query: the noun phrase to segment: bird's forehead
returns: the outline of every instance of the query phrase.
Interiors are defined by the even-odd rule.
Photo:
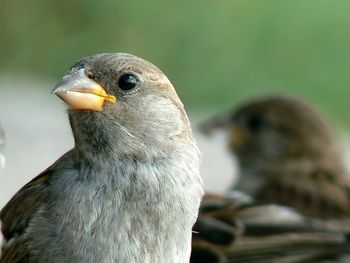
[[[258,101],[256,101],[246,105],[236,112],[234,119],[239,122],[241,120],[246,120],[253,116],[258,115],[263,118],[265,122],[268,122],[270,128],[276,128],[285,130],[288,129],[289,134],[303,134],[303,130],[324,130],[326,126],[322,117],[310,104],[298,99],[286,97],[281,98],[269,98]]]
[[[169,87],[170,82],[160,69],[151,63],[145,60],[133,55],[125,53],[106,53],[102,54],[98,54],[83,58],[74,64],[73,68],[77,68],[79,69],[83,67],[101,74],[111,74],[118,73],[122,72],[135,73],[142,77],[151,81],[159,83],[161,87]]]
[[[107,53],[103,54],[99,54],[83,58],[77,62],[75,64],[73,67],[83,67],[95,70],[102,71],[110,71],[131,70],[135,71],[138,73],[143,73],[141,72],[148,73],[157,72],[161,73],[161,71],[151,63],[140,58],[129,54],[123,53]]]
[[[244,104],[234,113],[238,117],[242,116],[247,117],[258,114],[272,120],[278,120],[281,118],[292,115],[293,118],[299,111],[299,107],[304,105],[296,105],[285,99],[266,98],[268,99],[254,100],[249,103]]]

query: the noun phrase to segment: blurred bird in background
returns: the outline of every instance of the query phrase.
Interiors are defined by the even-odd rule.
[[[205,197],[197,224],[199,235],[194,234],[194,250],[198,259],[207,253],[218,259],[211,262],[225,262],[230,259],[239,262],[249,262],[247,257],[241,258],[246,252],[254,263],[254,258],[261,260],[288,260],[288,262],[298,262],[340,254],[348,250],[346,235],[349,229],[350,203],[350,181],[345,169],[338,143],[330,126],[323,116],[310,104],[296,97],[279,95],[263,97],[246,102],[231,112],[214,117],[202,124],[201,129],[205,134],[211,134],[218,130],[227,132],[227,142],[230,149],[237,157],[240,171],[238,182],[233,188],[252,198],[248,201],[244,201],[244,205],[231,196],[238,196],[236,191],[225,196],[213,198]],[[325,231],[329,237],[324,237]],[[293,236],[292,242],[288,237]],[[240,247],[241,242],[246,245]],[[244,246],[244,251],[239,249]],[[272,247],[270,241],[274,241]]]
[[[203,124],[202,129],[205,133],[210,133],[217,129],[225,129],[228,133],[228,146],[238,159],[240,174],[238,184],[232,187],[253,196],[256,200],[272,202],[289,206],[306,215],[329,219],[350,217],[350,179],[347,173],[339,146],[333,131],[323,116],[313,107],[308,103],[300,99],[290,96],[271,96],[261,98],[245,103],[232,112],[214,118]]]
[[[138,57],[123,53],[110,53],[91,56],[79,60],[53,91],[69,106],[68,114],[75,141],[75,147],[65,154],[50,167],[19,190],[0,212],[6,244],[2,251],[0,262],[157,262],[188,262],[191,249],[191,230],[196,219],[203,190],[199,170],[199,154],[184,107],[167,77],[154,65]]]

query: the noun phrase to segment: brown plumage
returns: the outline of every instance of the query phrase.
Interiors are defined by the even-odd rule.
[[[229,194],[224,196],[207,194],[204,198],[200,208],[200,213],[193,230],[191,263],[195,263],[258,262],[290,262],[316,262],[328,259],[334,260],[350,251],[346,236],[332,225],[319,220],[307,218],[288,208],[270,204],[259,204],[253,201],[244,201]]]
[[[203,124],[202,128],[206,133],[222,128],[228,131],[229,135],[228,145],[238,160],[240,171],[239,183],[234,188],[247,192],[260,201],[266,201],[291,206],[303,214],[328,219],[342,219],[350,217],[350,180],[346,172],[336,138],[329,124],[321,114],[312,106],[308,103],[292,96],[268,96],[246,102],[233,111],[214,118]]]

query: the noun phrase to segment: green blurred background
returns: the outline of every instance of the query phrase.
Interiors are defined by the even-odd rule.
[[[77,0],[51,0],[9,1],[1,0],[0,17],[0,74],[17,78],[39,78],[57,81],[71,64],[80,57],[96,53],[121,51],[135,54],[149,60],[161,68],[173,82],[186,106],[192,110],[221,111],[252,95],[270,93],[276,91],[302,95],[319,105],[337,121],[347,126],[350,122],[349,108],[350,58],[350,0],[210,0],[147,1]]]
[[[7,165],[0,175],[0,207],[24,184],[73,146],[73,141],[63,103],[49,92],[73,63],[81,57],[97,53],[122,51],[134,54],[149,60],[161,68],[175,85],[189,113],[195,128],[200,120],[225,110],[252,96],[275,92],[296,94],[307,98],[320,107],[337,125],[338,130],[344,138],[341,145],[345,147],[346,159],[350,161],[350,142],[349,138],[350,117],[348,113],[350,89],[350,0],[344,0],[180,0],[174,1],[152,0],[145,1],[85,0],[14,0],[8,1],[0,0],[0,121],[7,134]],[[201,172],[207,191],[224,191],[234,178],[235,167],[231,157],[227,154],[224,142],[220,144],[202,136],[194,129],[203,158]]]

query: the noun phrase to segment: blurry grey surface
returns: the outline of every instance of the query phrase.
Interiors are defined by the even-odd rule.
[[[0,125],[0,171],[5,165],[6,160],[4,155],[3,152],[5,145],[5,136],[6,138],[4,131],[1,126],[1,122]]]
[[[11,78],[0,78],[0,117],[2,125],[6,133],[6,146],[5,150],[6,160],[6,166],[1,173],[0,178],[0,206],[2,207],[17,190],[34,177],[50,165],[62,154],[70,148],[72,144],[72,138],[70,131],[63,104],[50,93],[54,83],[39,83],[29,80],[15,80]],[[47,88],[39,88],[43,86],[47,86]]]
[[[6,77],[0,75],[0,119],[6,134],[6,146],[5,150],[6,160],[6,166],[0,174],[0,207],[3,207],[16,191],[50,165],[73,146],[73,141],[68,120],[65,111],[66,106],[51,93],[56,81],[41,82],[30,79],[17,79],[10,76]],[[225,144],[223,140],[219,142],[207,138],[199,133],[196,128],[199,121],[204,118],[198,114],[189,112],[195,135],[202,154],[202,161],[201,172],[206,190],[223,192],[233,182],[234,164],[231,157],[227,154]]]

